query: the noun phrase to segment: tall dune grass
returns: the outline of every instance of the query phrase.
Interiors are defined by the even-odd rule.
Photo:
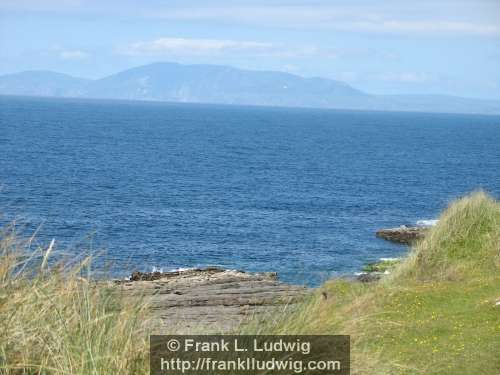
[[[17,236],[12,226],[1,232],[0,245],[0,374],[143,374],[148,373],[146,320],[145,307],[139,300],[135,303],[123,303],[120,296],[104,283],[93,281],[89,278],[91,259],[87,258],[70,268],[58,263],[49,268],[48,259],[54,243],[44,249],[31,249],[32,239],[25,240]]]
[[[400,282],[406,279],[433,280],[449,280],[479,276],[486,273],[492,274],[500,270],[500,203],[482,191],[477,191],[454,202],[443,212],[437,225],[431,229],[424,239],[416,245],[404,264],[397,269],[395,282]]]
[[[500,359],[498,355],[500,331],[500,209],[500,203],[483,192],[476,192],[450,204],[441,216],[438,225],[431,230],[422,241],[414,246],[406,260],[397,266],[393,274],[380,282],[364,284],[342,280],[332,280],[324,284],[317,293],[299,308],[287,314],[282,314],[266,325],[258,324],[248,326],[243,333],[290,334],[346,334],[351,336],[352,374],[375,374],[379,375],[406,374],[431,375],[479,374],[496,375],[500,373]]]

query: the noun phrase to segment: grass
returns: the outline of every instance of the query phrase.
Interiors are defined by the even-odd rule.
[[[372,265],[379,270],[390,268],[391,274],[378,283],[361,283],[338,279],[327,282],[300,306],[271,316],[267,324],[255,323],[241,327],[240,334],[347,334],[351,336],[353,374],[500,374],[500,307],[495,305],[500,298],[500,203],[480,191],[455,202],[443,213],[437,226],[432,228],[423,240],[413,247],[408,257],[395,264]],[[136,304],[124,301],[111,289],[102,284],[98,287],[86,276],[90,260],[85,260],[75,267],[53,266],[49,269],[47,259],[52,247],[32,252],[30,239],[20,241],[11,227],[2,234],[0,242],[0,374],[148,374],[146,307],[139,299]]]
[[[455,202],[442,215],[439,222],[420,243],[416,244],[407,258],[400,264],[395,266],[391,275],[378,283],[364,284],[338,280],[328,282],[298,310],[286,315],[266,326],[251,326],[246,332],[290,334],[351,334],[353,374],[500,374],[500,307],[495,305],[500,299],[500,203],[480,191]]]
[[[376,272],[383,273],[387,271],[391,271],[402,261],[399,259],[386,259],[388,260],[383,260],[376,262],[370,263],[366,265],[362,268],[362,271],[368,273],[372,272]]]
[[[500,267],[500,203],[483,192],[476,192],[453,203],[443,214],[438,225],[431,230],[422,241],[418,244],[406,263],[400,270],[400,279],[423,280],[468,279],[487,274],[498,274]]]
[[[76,266],[68,268],[58,264],[49,269],[47,260],[53,247],[28,252],[32,246],[31,239],[21,241],[12,228],[7,228],[2,234],[0,244],[0,374],[146,374],[149,370],[147,359],[147,334],[144,327],[146,306],[139,301],[135,304],[124,304],[120,297],[105,285],[98,285],[85,276],[90,268],[90,258],[85,259]]]

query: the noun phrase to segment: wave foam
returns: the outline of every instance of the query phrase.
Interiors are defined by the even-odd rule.
[[[160,267],[152,266],[151,272],[158,272],[162,273],[167,272],[183,272],[191,270],[196,269],[195,267],[190,267],[184,268],[182,267],[169,269],[165,271],[163,267]]]
[[[426,220],[418,220],[416,223],[417,226],[424,227],[430,227],[435,226],[438,222],[440,220],[434,219],[430,219]]]

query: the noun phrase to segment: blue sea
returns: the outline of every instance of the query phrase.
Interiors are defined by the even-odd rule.
[[[0,210],[3,224],[16,219],[27,235],[38,229],[37,242],[44,245],[55,237],[58,250],[76,256],[91,251],[101,254],[94,265],[119,278],[134,270],[173,269],[212,265],[251,271],[277,271],[281,279],[288,282],[315,285],[332,276],[353,274],[366,263],[384,257],[396,257],[405,253],[407,248],[375,238],[376,229],[414,223],[418,220],[435,218],[450,201],[480,187],[498,198],[500,194],[500,116],[374,112],[82,100],[0,97]]]

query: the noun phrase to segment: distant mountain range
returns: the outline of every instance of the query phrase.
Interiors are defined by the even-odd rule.
[[[441,95],[371,95],[356,89],[343,82],[320,78],[306,78],[282,72],[243,70],[225,66],[209,65],[183,65],[175,63],[155,63],[134,68],[98,80],[88,80],[48,71],[30,71],[0,76],[0,95],[13,95],[116,99],[200,103],[302,107],[372,110],[409,111],[466,113],[500,114],[500,101],[471,99]]]

